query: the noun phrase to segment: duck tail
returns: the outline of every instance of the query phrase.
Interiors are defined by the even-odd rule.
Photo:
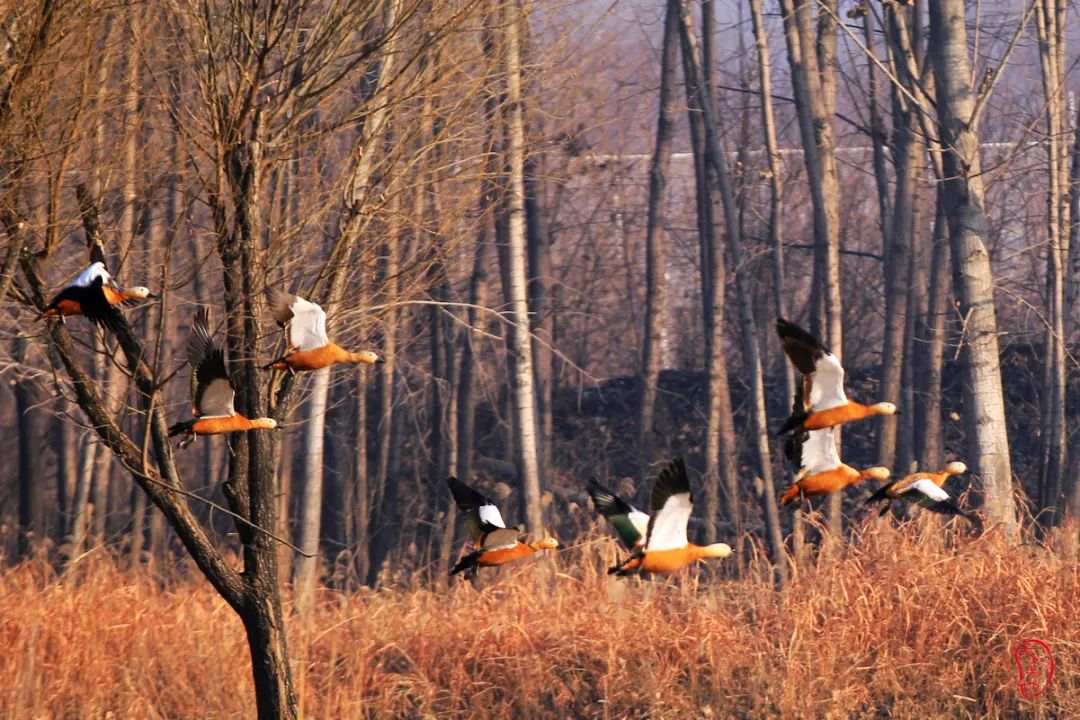
[[[780,428],[777,433],[780,436],[784,435],[795,430],[801,429],[806,420],[808,419],[811,413],[804,410],[795,410],[789,417]]]
[[[282,356],[262,366],[262,370],[268,370],[272,368],[276,365],[280,364],[284,362],[287,356]]]
[[[888,500],[887,491],[895,485],[895,481],[892,481],[885,484],[864,501],[865,504],[871,504],[878,501]]]
[[[480,553],[475,552],[464,556],[460,559],[450,571],[448,575],[452,576],[464,571],[469,571],[468,577],[476,572],[478,558]]]
[[[780,498],[779,504],[782,506],[786,505],[794,500],[799,495],[799,486],[796,483],[787,489]]]
[[[190,419],[189,421],[185,421],[174,424],[168,428],[168,436],[171,437],[186,433],[190,433],[194,425],[195,421]]]

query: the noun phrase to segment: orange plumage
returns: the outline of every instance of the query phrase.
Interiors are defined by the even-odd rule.
[[[497,566],[527,557],[537,552],[537,549],[525,543],[518,542],[518,544],[512,547],[493,550],[482,554],[476,558],[476,564],[482,566]]]
[[[802,428],[806,430],[822,429],[839,425],[856,420],[864,419],[882,413],[874,407],[850,401],[844,405],[816,412],[811,412],[807,418],[803,421]]]
[[[47,308],[42,314],[48,316],[60,316],[67,317],[82,314],[82,307],[77,301],[69,299],[62,299],[56,302],[55,306]]]
[[[257,427],[250,419],[238,414],[230,417],[223,417],[201,418],[195,421],[191,427],[191,431],[197,435],[210,435],[251,430]]]
[[[787,489],[780,499],[780,504],[785,505],[797,498],[801,491],[804,495],[822,495],[837,492],[848,486],[855,484],[870,477],[867,473],[863,473],[843,463],[834,469],[808,476],[801,479]]]
[[[310,351],[299,351],[288,354],[270,366],[274,369],[280,370],[291,369],[296,372],[317,370],[337,364],[354,361],[352,354],[332,342],[327,345]]]
[[[641,571],[648,573],[668,573],[677,571],[697,561],[710,557],[701,546],[690,544],[685,547],[668,550],[658,550],[645,553],[639,564]]]

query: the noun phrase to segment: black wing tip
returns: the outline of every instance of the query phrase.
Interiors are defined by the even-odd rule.
[[[453,476],[448,476],[447,483],[455,502],[462,511],[467,512],[475,510],[484,505],[493,504],[489,499],[479,492]]]
[[[614,493],[602,485],[594,478],[589,478],[588,483],[588,492],[597,512],[606,517],[628,513],[631,509],[628,504]]]
[[[802,410],[801,412],[793,412],[783,424],[777,432],[777,436],[783,436],[796,430],[801,430],[803,425],[811,413]]]
[[[825,344],[816,336],[802,327],[782,317],[778,317],[775,324],[776,331],[782,340],[792,340],[804,343],[812,347],[825,353],[831,353]]]
[[[671,460],[660,469],[655,480],[650,505],[654,513],[662,508],[668,497],[685,492],[691,493],[688,476],[684,459],[680,456]]]

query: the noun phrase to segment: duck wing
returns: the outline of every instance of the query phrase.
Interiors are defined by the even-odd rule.
[[[783,318],[777,318],[776,329],[788,358],[804,377],[803,390],[804,402],[808,407],[818,411],[845,405],[848,401],[844,388],[844,369],[838,358],[816,337],[793,323]]]
[[[196,416],[203,417],[230,417],[236,414],[234,406],[235,393],[229,377],[222,348],[215,344],[210,333],[208,311],[201,307],[196,313],[189,333],[187,350],[189,363],[193,369],[193,409]]]
[[[647,530],[645,550],[654,551],[684,548],[688,544],[687,527],[693,508],[692,495],[684,462],[681,457],[671,462],[662,469],[655,480],[650,503],[651,515]]]
[[[329,342],[326,329],[326,313],[320,306],[297,295],[290,294],[268,287],[266,293],[272,314],[279,325],[287,326],[289,346],[300,351],[310,351],[326,346]]]
[[[465,523],[475,544],[480,545],[486,536],[499,529],[506,529],[505,523],[500,512],[493,502],[485,496],[452,476],[447,479],[448,485],[455,502],[464,515]]]

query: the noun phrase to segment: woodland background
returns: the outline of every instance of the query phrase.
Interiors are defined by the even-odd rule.
[[[1075,433],[1080,262],[1080,111],[1076,98],[1075,11],[1059,0],[1025,2],[649,2],[519,3],[512,0],[375,0],[0,3],[0,376],[0,452],[12,460],[0,482],[0,550],[10,607],[32,607],[57,587],[91,598],[120,582],[170,608],[159,592],[209,593],[197,570],[242,618],[253,656],[259,716],[288,716],[315,691],[294,685],[284,638],[279,577],[306,655],[319,621],[383,588],[403,592],[393,602],[425,604],[465,542],[444,479],[454,473],[498,499],[508,520],[556,535],[587,566],[602,564],[584,480],[593,475],[646,505],[650,468],[677,454],[688,458],[697,492],[691,538],[738,545],[738,559],[710,572],[755,589],[806,587],[808,575],[851,572],[830,539],[865,537],[864,488],[823,504],[824,516],[777,511],[775,498],[790,478],[774,431],[790,411],[794,380],[771,325],[780,314],[813,329],[843,358],[854,399],[895,401],[901,415],[845,427],[842,456],[850,465],[935,470],[957,458],[972,469],[954,489],[989,519],[997,554],[1018,543],[1043,543],[1055,572],[1074,561],[1080,511],[1080,449]],[[285,430],[270,437],[207,438],[174,455],[158,426],[191,413],[183,343],[197,306],[209,305],[238,387],[238,407],[279,417]],[[283,378],[255,370],[283,347],[260,294],[268,283],[322,303],[338,344],[385,353],[388,364]],[[63,328],[36,319],[43,302],[86,265],[100,251],[121,285],[147,285],[162,298],[126,312],[131,329],[114,338],[73,317]],[[11,671],[29,680],[4,710],[64,707],[24,665]],[[520,577],[504,591],[572,598],[562,559],[552,589]],[[767,695],[757,710],[812,712],[796,698]],[[1058,612],[1065,613],[1076,576],[1066,569]],[[992,694],[977,701],[988,714],[1012,707]],[[695,590],[682,589],[675,605],[695,613]],[[33,656],[28,624],[9,630]],[[427,711],[461,707],[437,693]],[[575,712],[557,696],[544,708]],[[857,698],[852,713],[882,700]]]

